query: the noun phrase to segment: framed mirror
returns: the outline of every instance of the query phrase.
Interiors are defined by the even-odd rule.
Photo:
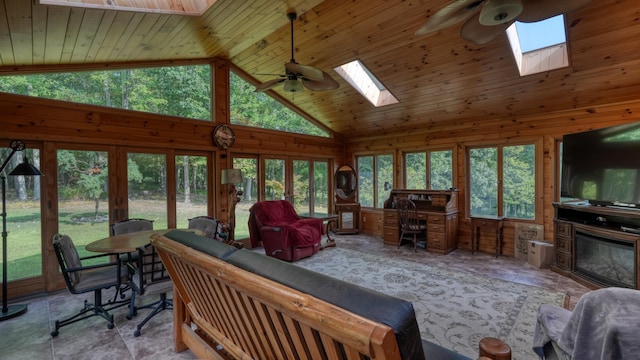
[[[337,200],[345,202],[354,202],[356,193],[357,185],[357,175],[355,169],[349,165],[341,165],[337,170],[335,174],[336,198]]]
[[[333,231],[337,234],[355,234],[359,232],[360,216],[360,205],[356,201],[357,186],[358,186],[357,174],[354,168],[349,165],[342,165],[337,170],[335,174],[335,193],[336,198],[335,209],[338,216],[338,221],[337,228]]]

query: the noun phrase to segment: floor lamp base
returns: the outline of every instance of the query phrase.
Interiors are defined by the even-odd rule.
[[[18,316],[21,315],[27,311],[27,305],[25,304],[18,304],[16,305],[11,305],[7,307],[7,311],[6,312],[4,311],[0,312],[0,321],[2,321],[10,319]]]

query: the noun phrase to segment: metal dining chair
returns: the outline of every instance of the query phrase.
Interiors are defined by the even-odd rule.
[[[199,216],[192,218],[188,219],[188,229],[196,229],[202,231],[204,234],[204,236],[212,239],[216,239],[216,235],[218,232],[218,227],[220,222],[216,219],[212,217],[206,216]]]
[[[110,230],[111,236],[114,236],[136,232],[153,230],[153,220],[151,220],[140,218],[132,218],[123,220],[110,224]],[[119,254],[119,258],[122,263],[126,265],[128,263],[135,260],[138,255],[137,251],[136,252],[126,253]],[[129,284],[125,282],[119,291],[121,294],[121,298],[125,298],[124,292],[129,289]]]
[[[167,297],[167,293],[173,290],[173,284],[161,260],[154,247],[150,244],[139,248],[136,260],[128,263],[130,271],[130,279],[129,283],[132,290],[130,300],[129,313],[126,318],[130,320],[137,315],[138,310],[145,309],[151,309],[151,312],[137,325],[133,335],[136,337],[140,336],[142,327],[157,314],[164,310],[171,310],[173,307],[172,299]],[[136,303],[140,296],[153,296],[159,294],[159,299],[151,303],[137,306]]]
[[[68,290],[73,294],[82,294],[90,292],[94,292],[94,302],[90,303],[85,299],[83,309],[78,313],[65,319],[55,321],[55,329],[50,333],[53,337],[57,336],[61,327],[95,316],[100,316],[108,321],[108,328],[112,329],[114,325],[113,315],[108,311],[128,304],[128,300],[115,301],[115,299],[104,304],[102,298],[102,291],[114,287],[118,290],[122,282],[127,280],[126,273],[122,271],[122,266],[118,260],[100,264],[84,266],[81,261],[105,257],[109,258],[112,254],[102,254],[84,257],[80,257],[72,240],[68,235],[56,234],[53,239],[53,247]]]

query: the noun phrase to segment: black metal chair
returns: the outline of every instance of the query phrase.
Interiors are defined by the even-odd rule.
[[[138,218],[132,218],[119,221],[110,225],[110,230],[111,236],[116,236],[122,234],[126,234],[136,232],[153,230],[153,220]],[[125,264],[135,260],[138,255],[137,251],[132,253],[124,253],[119,255],[120,261]],[[121,298],[125,298],[124,292],[129,289],[129,284],[125,283],[120,290]]]
[[[207,216],[199,216],[192,218],[188,219],[188,229],[195,229],[199,230],[203,232],[205,237],[218,240],[216,239],[216,235],[218,232],[219,221],[217,219]]]
[[[153,230],[153,220],[144,219],[138,218],[131,218],[133,219],[128,219],[117,222],[110,225],[110,231],[112,236],[128,233],[143,231]]]
[[[404,240],[412,241],[414,246],[414,251],[417,251],[417,243],[424,240],[426,248],[426,231],[427,227],[425,222],[420,219],[417,212],[416,207],[414,202],[408,199],[399,199],[396,205],[400,232],[401,232],[398,243],[398,249]]]
[[[113,316],[108,311],[128,304],[128,300],[115,301],[115,297],[105,305],[102,301],[102,291],[114,287],[118,290],[122,282],[126,280],[126,272],[122,271],[121,263],[117,261],[93,265],[83,266],[81,261],[95,258],[108,257],[115,254],[102,254],[80,258],[76,248],[68,235],[56,234],[53,239],[53,246],[68,290],[73,294],[82,294],[90,292],[94,292],[94,302],[90,303],[85,300],[83,309],[77,314],[65,319],[55,321],[55,329],[50,333],[53,337],[57,336],[61,327],[65,326],[90,317],[99,316],[107,320],[109,330],[114,327]]]
[[[167,297],[167,293],[173,290],[173,284],[159,256],[156,252],[153,246],[150,244],[138,249],[138,254],[135,261],[129,263],[130,273],[130,279],[129,283],[132,290],[130,301],[129,312],[127,319],[132,319],[140,309],[153,309],[136,327],[134,334],[135,338],[141,335],[141,329],[150,319],[163,310],[171,310],[173,307],[172,299]],[[152,296],[159,295],[159,300],[145,305],[136,306],[136,300],[138,296]]]

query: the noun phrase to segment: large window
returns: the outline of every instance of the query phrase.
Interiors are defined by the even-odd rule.
[[[254,92],[255,87],[232,72],[230,72],[230,122],[234,124],[257,127],[267,129],[290,132],[295,133],[327,137],[330,135],[297,113],[263,92]]]
[[[40,150],[31,148],[29,143],[27,148],[23,151],[15,153],[0,175],[4,178],[6,189],[6,233],[7,279],[9,281],[42,275],[41,203],[40,194],[41,176],[15,176],[9,175],[26,157],[31,164],[41,170],[40,161]],[[10,141],[3,140],[0,149],[0,161],[6,161],[13,150],[9,145]],[[3,274],[0,266],[0,276]]]
[[[382,155],[361,156],[356,159],[357,164],[358,182],[358,200],[363,207],[368,207],[383,208],[384,202],[388,199],[390,192],[393,187],[393,156],[389,154],[380,154]]]
[[[531,144],[494,147],[486,147],[470,148],[468,153],[469,175],[469,200],[471,216],[502,216],[510,218],[528,219],[533,220],[535,216],[535,192],[536,188],[535,165],[535,145]]]
[[[0,91],[30,96],[124,109],[196,119],[211,120],[211,88],[210,65],[198,65],[108,70],[5,76],[0,77]]]
[[[404,170],[405,188],[410,189],[428,189],[441,190],[453,187],[453,162],[451,150],[442,150],[438,151],[414,152],[404,154]]]
[[[206,214],[208,210],[208,197],[209,180],[207,160],[207,156],[188,155],[176,155],[175,159],[176,173],[176,228],[188,228],[188,219]]]

